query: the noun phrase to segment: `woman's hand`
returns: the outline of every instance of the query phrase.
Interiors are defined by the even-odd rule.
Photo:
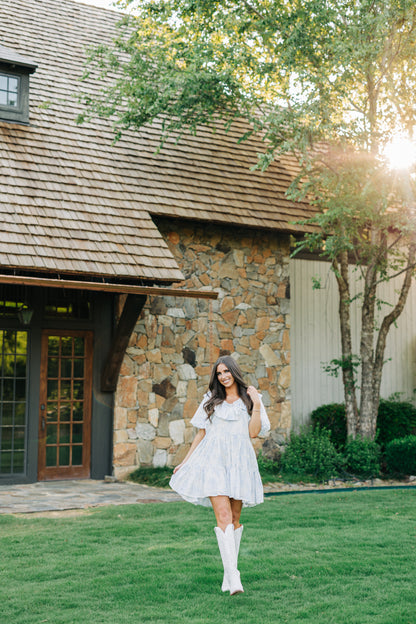
[[[173,471],[173,475],[174,474],[181,468],[184,463],[185,462],[182,462],[176,466]]]
[[[247,389],[247,393],[251,399],[253,403],[253,407],[257,407],[260,406],[260,396],[257,390],[254,386],[248,386]]]

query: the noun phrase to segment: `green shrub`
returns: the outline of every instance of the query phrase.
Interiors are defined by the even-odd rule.
[[[416,408],[408,401],[389,400],[381,399],[378,412],[377,427],[377,441],[383,449],[386,444],[392,440],[410,435],[416,434]],[[331,440],[339,451],[344,447],[347,441],[347,425],[344,404],[333,403],[323,405],[315,409],[311,414],[311,420],[313,428],[329,429]]]
[[[345,408],[344,404],[333,403],[320,406],[311,413],[311,420],[313,428],[326,429],[330,432],[330,439],[338,450],[342,448],[345,444],[347,439],[347,425],[346,421]]]
[[[377,440],[379,444],[383,447],[388,443],[393,440],[416,434],[416,408],[409,402],[381,399],[378,414],[377,429],[378,433]]]
[[[344,448],[343,454],[345,461],[345,471],[353,475],[360,477],[369,478],[377,476],[380,471],[380,462],[381,450],[379,445],[374,441],[358,437],[354,440],[350,438]]]
[[[311,476],[318,480],[326,480],[338,474],[342,462],[342,458],[331,441],[329,431],[317,428],[313,429],[305,430],[298,434],[292,433],[289,441],[281,460],[281,468],[282,472],[289,475],[304,476],[306,477]]]
[[[174,469],[167,467],[163,467],[143,466],[128,475],[128,480],[138,483],[142,483],[150,486],[161,487],[168,487],[170,479]]]
[[[386,467],[388,472],[392,473],[396,473],[404,475],[416,475],[416,435],[410,435],[405,437],[391,441],[386,445],[385,454]]]
[[[261,450],[258,455],[257,459],[259,470],[263,483],[268,482],[273,482],[277,480],[279,476],[280,472],[280,463],[272,460],[264,456]]]

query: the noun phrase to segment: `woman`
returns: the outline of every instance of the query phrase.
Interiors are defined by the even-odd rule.
[[[170,483],[171,487],[189,502],[205,506],[212,506],[216,517],[217,525],[215,529],[224,569],[223,591],[228,591],[232,594],[243,592],[237,562],[239,548],[243,527],[240,523],[241,508],[263,503],[263,489],[255,454],[250,439],[267,432],[271,427],[259,393],[253,386],[247,386],[243,379],[241,370],[231,356],[221,356],[214,365],[209,384],[209,389],[191,421],[198,431],[184,460],[174,470]]]

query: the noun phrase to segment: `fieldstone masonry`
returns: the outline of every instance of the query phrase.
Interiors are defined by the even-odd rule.
[[[179,463],[187,452],[195,433],[190,421],[207,388],[212,365],[220,355],[231,354],[239,363],[248,381],[260,389],[271,423],[272,431],[265,447],[269,450],[285,440],[291,424],[290,389],[290,344],[289,237],[275,233],[199,224],[185,224],[161,218],[157,223],[186,278],[178,287],[216,290],[220,293],[217,301],[172,297],[149,298],[132,335],[122,366],[115,399],[114,444],[114,475],[121,478],[141,465],[173,466]],[[258,451],[265,441],[257,438],[253,444]]]

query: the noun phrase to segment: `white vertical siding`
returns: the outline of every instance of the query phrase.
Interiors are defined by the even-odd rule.
[[[343,393],[341,380],[330,376],[322,370],[322,364],[340,356],[340,336],[338,310],[339,295],[337,285],[328,263],[321,261],[293,259],[290,266],[292,327],[291,332],[292,402],[292,422],[294,427],[307,423],[312,410],[323,404],[333,402],[343,402]],[[416,290],[414,283],[404,310],[397,323],[397,328],[392,326],[387,340],[386,355],[386,363],[383,370],[381,396],[386,398],[395,392],[401,392],[403,399],[413,398],[413,392],[416,387],[416,329],[415,324]],[[394,283],[380,285],[377,296],[384,301],[394,302],[397,298],[395,291],[401,286],[402,278],[397,278]],[[360,305],[359,300],[353,304],[351,324],[355,353],[359,351]],[[350,276],[357,293],[361,290],[357,271]],[[322,286],[321,290],[312,290],[312,277],[320,277]],[[390,308],[384,304],[380,313],[384,316]]]

